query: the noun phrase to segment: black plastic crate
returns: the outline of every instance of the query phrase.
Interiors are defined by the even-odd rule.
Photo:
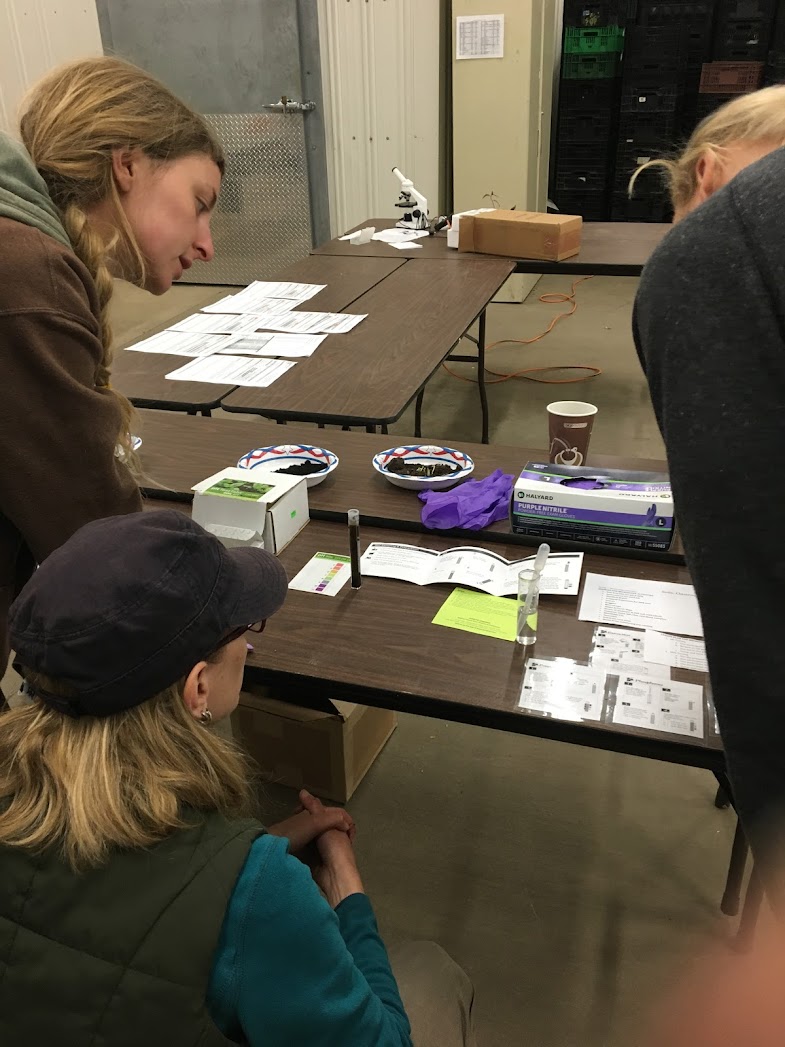
[[[636,4],[635,0],[581,0],[564,0],[563,23],[565,27],[591,28],[609,25],[625,25],[635,20]]]
[[[614,133],[617,118],[615,112],[609,108],[596,111],[559,108],[558,139],[559,143],[602,143],[607,144]]]
[[[618,134],[619,147],[625,145],[636,147],[660,147],[673,144],[678,137],[679,125],[676,112],[644,112],[633,114],[623,114],[620,119]]]
[[[766,64],[764,70],[764,84],[769,85],[777,84],[785,82],[785,50],[781,51],[769,51]]]
[[[678,24],[668,26],[646,27],[634,27],[627,30],[624,55],[624,76],[626,80],[632,74],[646,78],[670,79],[674,73],[683,75],[687,62],[688,29],[686,25]]]
[[[560,81],[558,102],[560,111],[590,111],[609,110],[618,109],[620,94],[621,82],[620,78],[582,80],[578,79],[568,79]]]
[[[713,60],[730,61],[765,61],[770,42],[772,23],[770,18],[744,19],[729,19],[720,19],[716,27],[712,55]]]
[[[717,0],[717,12],[720,17],[735,19],[771,19],[774,15],[778,5],[776,0]]]
[[[620,107],[621,113],[666,112],[675,112],[679,109],[683,96],[683,87],[681,83],[671,82],[655,83],[647,82],[629,83],[625,81],[622,87],[622,93]]]
[[[612,169],[609,156],[599,160],[587,158],[582,159],[558,156],[556,164],[554,181],[555,191],[564,190],[572,192],[581,191],[604,191],[608,189],[612,178]]]
[[[581,215],[586,221],[608,221],[610,210],[610,202],[609,193],[605,190],[583,191],[571,191],[557,190],[552,194],[554,202],[559,209],[559,213]]]
[[[616,157],[613,180],[613,192],[626,192],[631,178],[638,169],[653,160],[660,159],[674,152],[672,144],[664,143],[658,146],[634,146],[620,145]],[[644,171],[635,184],[640,185],[644,191],[649,186],[656,189],[660,189],[662,181],[660,172],[656,169]]]
[[[722,105],[731,100],[740,96],[737,95],[720,95],[705,94],[698,95],[695,101],[695,125]]]
[[[672,208],[666,198],[661,195],[629,198],[625,193],[616,192],[611,197],[611,221],[626,221],[659,223],[671,221],[673,216]]]
[[[643,0],[638,4],[637,21],[639,26],[662,26],[701,20],[709,20],[713,18],[717,0],[699,0],[699,2],[667,2],[661,3],[656,0]]]

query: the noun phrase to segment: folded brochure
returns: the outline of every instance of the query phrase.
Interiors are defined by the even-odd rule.
[[[535,555],[516,561],[508,561],[497,553],[472,547],[456,547],[440,552],[406,544],[373,542],[369,545],[361,559],[361,568],[363,576],[393,578],[421,585],[443,583],[471,587],[496,596],[518,595],[518,572],[533,565]],[[550,553],[540,580],[540,592],[547,595],[578,595],[583,557],[581,552]]]

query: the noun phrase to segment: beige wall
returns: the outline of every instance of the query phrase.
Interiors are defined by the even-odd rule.
[[[0,0],[0,129],[15,133],[17,108],[24,93],[37,79],[54,66],[73,58],[103,53],[97,15],[94,0]]]
[[[490,205],[489,196],[492,192],[500,207],[545,211],[546,206],[550,141],[551,105],[555,50],[556,4],[559,0],[452,0],[453,146],[454,203],[456,211]],[[479,14],[505,14],[504,58],[455,60],[455,17]],[[532,280],[515,277],[499,295],[519,300],[534,285]]]

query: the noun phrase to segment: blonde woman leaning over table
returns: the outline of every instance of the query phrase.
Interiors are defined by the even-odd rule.
[[[770,852],[777,851],[785,805],[785,643],[785,546],[780,508],[785,488],[785,148],[785,85],[736,98],[705,119],[695,130],[683,154],[665,162],[678,221],[646,264],[636,299],[633,322],[635,340],[666,449],[681,532],[702,615],[713,692],[735,801],[761,873],[766,877]]]
[[[221,184],[224,155],[203,120],[153,77],[116,58],[90,58],[53,71],[34,87],[22,107],[19,141],[0,132],[0,677],[4,675],[8,654],[6,623],[8,605],[34,568],[86,521],[142,508],[133,472],[115,454],[118,444],[126,450],[125,460],[134,466],[129,447],[131,407],[110,385],[111,337],[107,314],[114,276],[121,276],[159,295],[195,261],[209,261],[213,255],[209,221]]]
[[[213,729],[237,707],[247,654],[246,631],[262,633],[267,619],[280,610],[287,593],[287,575],[277,558],[261,549],[228,549],[182,512],[163,510],[109,517],[86,525],[42,563],[10,609],[10,634],[30,704],[0,715],[0,1044],[69,1047],[216,1047],[235,1043],[261,1047],[470,1047],[472,988],[464,972],[434,943],[410,943],[392,951],[392,969],[359,873],[353,847],[354,824],[348,813],[301,792],[303,810],[266,831],[251,815],[252,785],[242,753]]]

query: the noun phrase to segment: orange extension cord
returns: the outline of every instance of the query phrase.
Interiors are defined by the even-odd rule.
[[[601,369],[587,365],[552,365],[527,368],[508,374],[494,371],[486,367],[487,372],[496,376],[485,384],[496,384],[515,378],[520,378],[545,384],[570,384],[587,381],[602,374]],[[586,276],[574,280],[569,294],[558,292],[546,293],[538,297],[540,302],[546,304],[561,304],[572,303],[569,309],[556,315],[544,332],[528,339],[501,339],[486,346],[487,352],[502,344],[515,344],[528,345],[538,342],[551,332],[561,320],[574,314],[577,309],[576,289],[579,284],[594,277]],[[577,370],[591,372],[580,377],[564,379],[551,379],[532,377],[533,372]],[[458,374],[451,370],[444,362],[443,367],[453,377],[464,381],[476,383],[477,379]]]

